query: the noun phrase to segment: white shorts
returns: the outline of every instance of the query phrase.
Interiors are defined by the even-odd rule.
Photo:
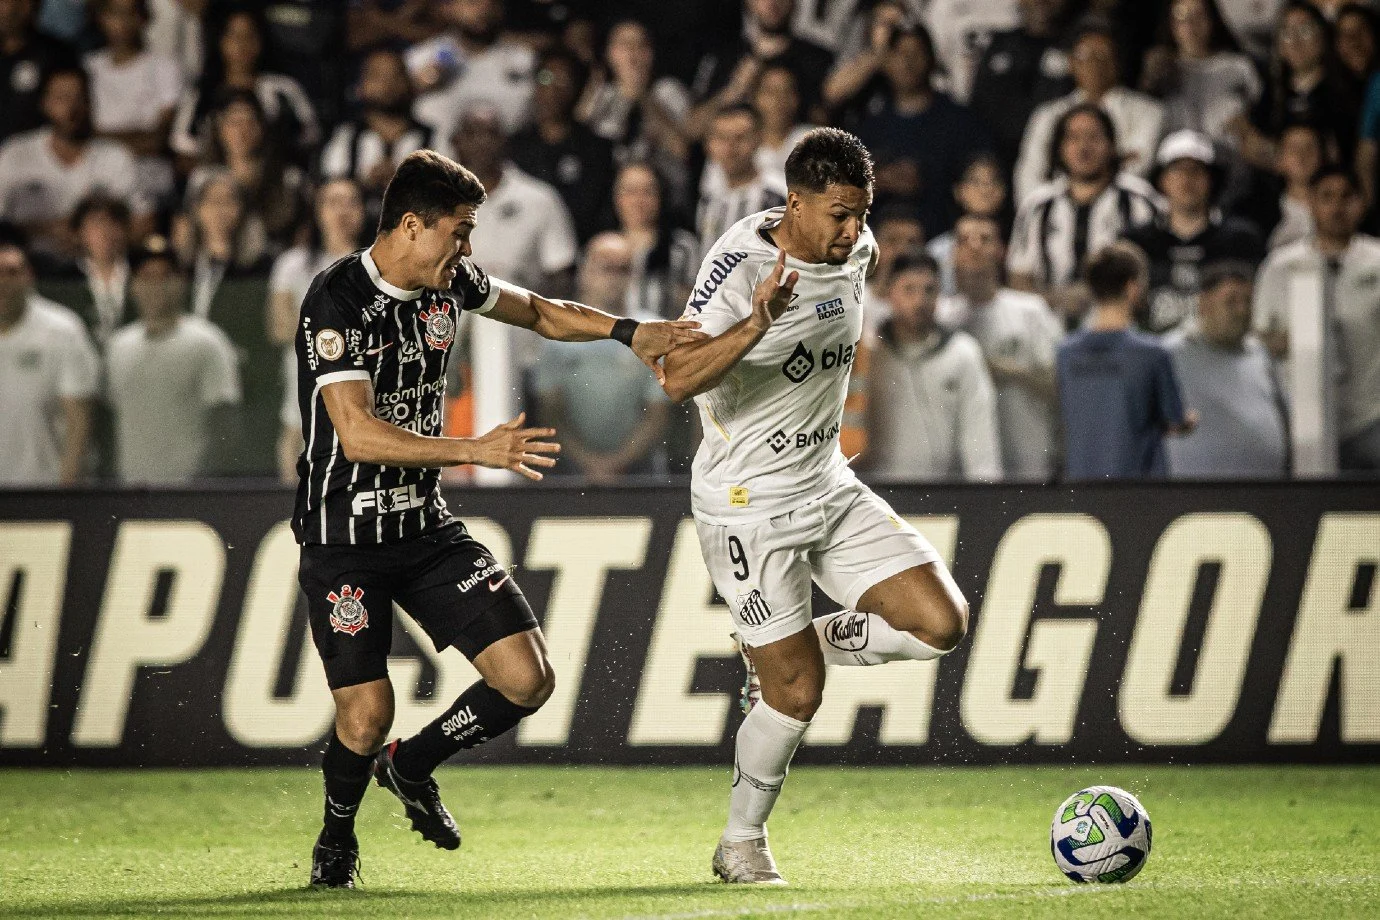
[[[702,554],[717,591],[727,601],[740,637],[750,647],[762,646],[798,633],[812,624],[811,580],[843,607],[854,610],[864,593],[873,586],[909,568],[939,561],[939,554],[915,528],[902,520],[890,506],[856,479],[823,498],[781,516],[745,524],[723,525],[696,521]]]

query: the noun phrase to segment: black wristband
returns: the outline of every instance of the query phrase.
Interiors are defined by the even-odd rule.
[[[639,325],[638,321],[627,317],[616,319],[608,338],[618,341],[631,348],[634,334]]]

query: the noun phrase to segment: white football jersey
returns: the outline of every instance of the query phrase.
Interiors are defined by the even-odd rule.
[[[876,260],[876,242],[866,227],[845,264],[813,264],[786,257],[786,273],[799,272],[792,305],[714,389],[695,397],[705,432],[693,465],[692,506],[697,520],[720,524],[746,522],[778,516],[828,493],[854,477],[838,446],[850,370],[862,335],[864,283]],[[717,336],[750,315],[753,289],[772,272],[780,250],[761,233],[778,225],[785,209],[776,208],[748,216],[734,224],[711,249],[700,270],[683,318],[700,321],[704,332]]]

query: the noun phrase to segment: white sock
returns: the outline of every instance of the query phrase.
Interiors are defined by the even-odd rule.
[[[947,654],[923,642],[910,633],[896,629],[879,616],[850,610],[844,611],[814,620],[826,664],[852,666],[873,665],[902,660],[933,660]]]
[[[809,724],[792,718],[774,710],[763,701],[758,701],[742,723],[736,737],[734,781],[730,798],[729,819],[723,838],[730,841],[745,841],[766,837],[765,824],[778,797],[791,760]]]

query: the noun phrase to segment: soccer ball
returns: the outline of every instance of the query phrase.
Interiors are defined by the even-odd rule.
[[[1152,835],[1150,817],[1136,797],[1122,789],[1109,786],[1094,786],[1080,791],[1066,799],[1055,813],[1051,827],[1051,850],[1058,869],[1075,882],[1115,883],[1128,881],[1141,870],[1150,852]]]

